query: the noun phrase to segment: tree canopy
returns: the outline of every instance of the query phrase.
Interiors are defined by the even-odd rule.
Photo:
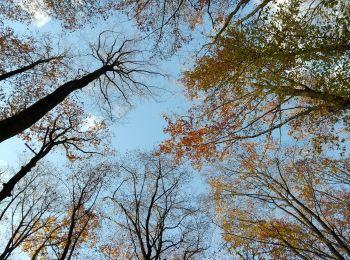
[[[13,141],[24,150],[6,166],[0,157],[0,259],[220,259],[230,256],[241,259],[350,259],[349,234],[349,190],[350,29],[350,3],[346,0],[173,0],[83,0],[34,0],[0,1],[0,152],[18,148],[8,146]],[[162,101],[164,133],[161,142],[136,151],[134,133],[130,128],[125,137],[120,134],[120,111],[140,106],[144,119],[149,111],[145,102]],[[187,103],[172,113],[164,108],[178,98]],[[116,136],[128,143],[129,152],[123,155],[115,141]],[[136,132],[142,138],[152,122]]]
[[[240,140],[270,136],[285,125],[290,135],[297,138],[309,134],[313,136],[315,143],[341,141],[333,126],[338,125],[347,130],[348,126],[347,114],[349,103],[349,36],[349,5],[347,1],[323,2],[307,5],[302,1],[288,1],[271,10],[262,12],[259,19],[236,26],[229,27],[215,42],[206,55],[197,59],[193,69],[184,72],[183,81],[189,98],[201,100],[189,110],[187,117],[166,118],[169,123],[166,130],[172,137],[164,146],[165,150],[173,148],[180,156],[185,153],[195,160],[215,158],[230,152],[233,146]]]

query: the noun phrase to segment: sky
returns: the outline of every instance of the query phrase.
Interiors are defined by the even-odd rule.
[[[161,143],[167,136],[162,132],[165,125],[164,114],[179,113],[184,113],[189,106],[189,101],[184,97],[182,88],[180,84],[177,80],[179,73],[184,67],[190,51],[187,49],[181,51],[177,57],[167,61],[162,61],[162,64],[156,64],[162,73],[166,73],[168,77],[159,77],[151,79],[153,85],[163,89],[156,92],[155,97],[136,99],[131,109],[122,107],[119,109],[127,111],[121,118],[112,122],[108,121],[112,135],[112,145],[120,154],[135,149],[151,149]],[[92,39],[97,39],[99,31],[114,29],[112,30],[128,32],[130,38],[135,31],[131,22],[124,21],[117,24],[114,20],[105,22],[101,25],[97,24],[92,28],[88,28],[71,33],[62,33],[59,23],[44,15],[36,10],[33,23],[28,26],[20,24],[15,24],[16,31],[40,34],[51,33],[61,35],[62,41],[67,42],[65,46],[76,46],[83,45],[82,52],[86,51],[85,47],[92,41]],[[18,163],[16,159],[26,148],[22,140],[15,137],[0,144],[0,165],[9,165],[16,168]],[[97,107],[93,107],[88,112],[91,117],[90,124],[96,119],[101,118],[101,114]],[[119,28],[115,28],[115,24],[119,25]]]
[[[185,68],[187,62],[192,54],[191,45],[186,48],[180,51],[176,57],[171,60],[164,60],[158,66],[168,77],[158,77],[152,80],[152,84],[162,89],[156,92],[156,96],[135,100],[131,109],[120,108],[123,115],[121,118],[112,122],[108,121],[109,128],[112,135],[112,141],[111,145],[116,151],[118,155],[122,155],[127,152],[138,149],[151,150],[168,137],[163,131],[166,123],[163,117],[164,114],[180,113],[184,114],[191,103],[185,98],[181,85],[177,80],[181,71]],[[19,32],[41,34],[49,33],[60,34],[63,41],[67,41],[66,45],[79,46],[86,46],[90,43],[92,39],[97,39],[98,33],[103,30],[110,29],[121,31],[128,31],[131,37],[134,30],[130,22],[118,23],[121,28],[114,28],[115,21],[108,22],[101,25],[97,24],[92,28],[86,28],[80,31],[72,33],[62,33],[59,23],[41,13],[39,9],[34,12],[34,19],[32,25],[15,24],[13,27]],[[33,156],[22,140],[14,136],[0,144],[0,168],[17,170]],[[187,189],[192,191],[191,194],[207,192],[208,188],[203,175],[198,174],[194,169],[193,182]],[[88,127],[101,118],[101,114],[97,107],[91,106],[87,111],[90,116],[83,127]],[[45,160],[58,161],[63,157],[56,152],[49,155]],[[84,53],[84,47],[81,49]]]
[[[168,74],[170,77],[158,77],[152,80],[152,84],[165,90],[157,91],[158,96],[145,99],[140,99],[135,101],[132,109],[128,111],[119,119],[113,122],[108,122],[112,137],[112,141],[111,146],[121,155],[129,151],[136,149],[143,149],[150,150],[159,145],[168,136],[162,131],[166,125],[163,115],[175,113],[184,114],[191,104],[184,96],[182,87],[178,80],[180,72],[188,66],[188,62],[193,54],[193,48],[197,47],[199,42],[194,41],[170,60],[162,61],[158,66],[162,72]],[[34,11],[34,22],[29,26],[25,26],[18,24],[15,26],[17,30],[35,32],[38,34],[47,33],[61,34],[62,39],[68,42],[66,45],[78,46],[87,46],[92,40],[97,38],[99,32],[105,30],[114,30],[124,32],[128,32],[130,37],[135,33],[132,22],[125,21],[121,23],[117,23],[114,21],[108,21],[101,24],[97,24],[92,28],[86,28],[80,31],[72,33],[62,33],[58,22],[45,15],[38,10]],[[0,167],[9,167],[17,170],[23,163],[24,158],[30,158],[31,153],[25,146],[23,141],[15,137],[0,143]],[[199,174],[193,169],[194,173],[192,187],[198,192],[208,192],[208,186],[205,182],[204,175]],[[97,107],[91,106],[87,111],[90,115],[90,119],[87,120],[85,128],[92,124],[102,116]],[[50,158],[54,160],[60,160],[54,153]],[[219,240],[218,234],[213,234],[214,240]],[[115,24],[118,24],[119,28],[115,28]],[[122,113],[125,107],[121,107]]]
[[[163,117],[164,113],[170,115],[173,113],[184,114],[190,106],[190,101],[185,97],[183,89],[178,80],[180,76],[180,72],[189,66],[190,59],[193,54],[193,49],[201,45],[200,41],[193,41],[190,45],[186,46],[169,60],[157,61],[156,67],[161,73],[166,74],[166,77],[159,77],[147,79],[155,86],[161,90],[155,90],[155,95],[147,98],[138,98],[134,100],[133,105],[131,109],[116,105],[118,112],[116,113],[122,115],[119,119],[112,121],[107,118],[105,114],[101,113],[101,109],[97,106],[95,98],[90,98],[91,105],[87,105],[87,112],[90,116],[82,127],[88,127],[92,125],[94,121],[102,118],[106,119],[111,135],[111,148],[115,150],[117,156],[122,156],[127,152],[140,149],[147,151],[158,147],[161,142],[165,140],[168,136],[163,132],[166,122]],[[91,42],[95,42],[100,32],[104,30],[111,30],[125,33],[127,38],[135,35],[135,26],[124,18],[118,18],[122,21],[109,20],[100,24],[95,24],[92,29],[88,26],[82,30],[75,32],[66,32],[62,30],[58,22],[44,15],[37,11],[32,24],[28,26],[21,24],[16,24],[13,26],[17,31],[25,33],[35,33],[39,35],[48,33],[60,35],[61,41],[70,48],[81,48],[81,54],[89,51],[88,46]],[[6,169],[19,170],[20,167],[30,160],[33,155],[25,145],[23,140],[15,137],[0,143],[0,168]],[[201,193],[206,193],[210,190],[205,179],[205,175],[198,172],[194,169],[190,169],[193,173],[191,182],[188,188],[195,195],[194,191]],[[62,160],[67,161],[62,150],[57,149],[56,152],[50,152],[44,160],[48,160],[54,163],[58,162]],[[84,95],[89,96],[88,90]],[[114,26],[118,23],[118,29]]]
[[[199,43],[195,41],[180,52],[170,60],[161,61],[158,65],[162,72],[168,74],[170,77],[159,77],[152,79],[152,84],[164,90],[157,91],[156,96],[142,99],[136,99],[131,110],[121,105],[118,110],[122,117],[112,122],[107,119],[112,136],[111,146],[117,151],[117,154],[122,155],[126,152],[136,149],[143,149],[150,150],[159,145],[168,136],[162,131],[166,125],[163,115],[172,113],[183,114],[190,106],[190,102],[185,98],[182,87],[178,80],[181,71],[190,65],[188,62],[193,54],[193,50]],[[121,23],[116,23],[116,21],[108,21],[101,24],[97,24],[92,28],[86,28],[80,31],[72,33],[62,33],[58,22],[44,15],[38,9],[34,14],[34,20],[31,26],[15,25],[18,30],[35,32],[39,34],[48,33],[61,34],[62,39],[66,42],[66,46],[75,46],[79,51],[80,45],[83,53],[90,42],[97,38],[99,32],[105,30],[114,30],[128,33],[131,38],[135,32],[132,22],[125,21]],[[23,141],[15,137],[0,143],[0,167],[9,167],[17,169],[23,164],[23,158],[30,158],[31,154],[25,146]],[[83,127],[87,128],[92,125],[103,116],[92,100],[90,105],[87,111],[90,116]],[[194,170],[195,174],[192,185],[195,191],[209,191],[208,187],[204,179],[204,175],[199,174]],[[50,156],[52,160],[60,160],[55,154]],[[279,0],[278,3],[283,3],[284,0]],[[286,136],[284,141],[289,141]],[[118,28],[115,28],[115,24],[118,24]],[[282,128],[282,132],[286,133]]]
[[[177,80],[181,71],[190,64],[186,64],[190,59],[193,54],[193,49],[201,45],[200,40],[196,40],[181,50],[169,61],[164,61],[159,66],[162,72],[171,76],[169,78],[159,77],[152,83],[166,90],[159,92],[157,98],[145,100],[138,100],[134,103],[134,107],[124,115],[121,119],[114,122],[109,122],[111,131],[113,136],[112,141],[112,145],[120,154],[135,149],[151,149],[160,144],[167,136],[162,132],[166,125],[162,115],[175,113],[184,114],[186,110],[190,105],[189,101],[184,97],[181,85]],[[106,30],[120,31],[131,37],[136,33],[134,24],[125,17],[118,18],[118,21],[113,18],[94,25],[92,29],[89,25],[85,28],[76,32],[62,32],[59,22],[54,20],[38,9],[31,11],[33,15],[33,24],[26,26],[17,23],[14,28],[20,31],[41,34],[48,33],[52,33],[60,36],[67,46],[71,45],[77,48],[82,44],[82,52],[93,39],[97,39],[99,32]],[[19,163],[15,160],[26,148],[23,142],[17,138],[13,138],[0,144],[0,165],[15,165]],[[96,107],[88,111],[91,116],[90,124],[96,119],[101,118]],[[26,10],[29,8],[20,3],[22,0],[18,0],[19,5]],[[285,0],[279,0],[278,3],[282,3]],[[195,38],[199,38],[197,34]]]

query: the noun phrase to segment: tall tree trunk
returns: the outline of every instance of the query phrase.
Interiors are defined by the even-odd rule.
[[[47,113],[58,105],[71,93],[76,90],[82,89],[89,84],[111,69],[107,64],[91,73],[88,74],[79,79],[73,80],[66,83],[62,85],[54,91],[48,95],[38,101],[29,107],[14,115],[10,117],[0,121],[0,142],[8,139],[20,133],[28,128],[38,121]]]

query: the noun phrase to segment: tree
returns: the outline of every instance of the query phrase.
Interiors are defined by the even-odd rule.
[[[24,251],[28,252],[33,258],[40,255],[52,257],[53,256],[58,259],[71,259],[73,255],[77,255],[77,249],[84,243],[92,243],[97,240],[96,230],[99,226],[100,220],[96,211],[96,205],[99,195],[105,184],[106,176],[110,171],[109,165],[102,163],[100,165],[94,166],[86,164],[77,166],[72,175],[68,177],[65,184],[69,190],[69,201],[67,201],[65,214],[59,218],[53,218],[42,220],[49,223],[45,229],[35,233],[22,247]]]
[[[12,211],[7,220],[12,226],[9,238],[7,243],[5,235],[3,242],[6,242],[4,250],[0,259],[6,259],[12,255],[15,249],[20,248],[34,259],[38,258],[43,259],[47,258],[70,259],[77,254],[80,247],[84,244],[93,243],[97,238],[97,230],[100,223],[100,219],[96,211],[96,205],[99,195],[105,184],[106,177],[111,168],[105,163],[94,166],[85,163],[84,166],[78,165],[71,167],[72,172],[64,176],[54,176],[52,172],[48,172],[41,166],[21,180],[20,185],[16,189],[12,199],[5,201],[2,216],[6,216],[7,212]],[[57,182],[51,182],[54,178]]]
[[[349,239],[350,228],[349,223],[349,167],[348,158],[340,159],[334,159],[306,154],[304,150],[289,146],[277,154],[273,152],[263,155],[258,145],[246,144],[245,150],[234,158],[222,164],[218,169],[219,173],[211,177],[211,183],[215,202],[218,222],[222,229],[223,237],[228,243],[232,254],[239,255],[244,259],[277,258],[300,259],[346,259],[350,256]]]
[[[19,3],[13,0],[0,3],[0,16],[2,20],[17,21],[24,23],[29,23],[36,20],[38,16],[54,19],[60,21],[66,30],[76,30],[81,28],[96,21],[96,19],[105,20],[111,17],[120,15],[123,11],[129,18],[135,20],[138,28],[149,36],[155,35],[156,45],[167,40],[173,41],[172,47],[176,49],[185,41],[189,40],[190,32],[197,26],[203,23],[210,22],[211,26],[217,31],[216,37],[220,36],[226,29],[229,25],[234,24],[239,25],[245,21],[257,18],[260,11],[276,3],[274,0],[261,0],[257,1],[247,0],[234,1],[226,0],[215,1],[207,0],[198,0],[194,1],[184,0],[169,1],[121,0],[118,1],[106,0],[99,1],[87,0],[83,2],[76,2],[68,0],[63,0],[58,3],[50,0],[38,1],[40,0],[30,1],[24,0]]]
[[[124,41],[118,49],[115,46],[117,39],[114,39],[114,44],[110,47],[103,45],[102,35],[101,33],[95,55],[103,65],[94,71],[76,79],[71,80],[61,85],[52,92],[45,95],[34,103],[15,114],[4,119],[0,120],[0,141],[3,141],[22,132],[27,129],[42,118],[49,112],[64,101],[72,92],[79,90],[87,86],[91,83],[97,80],[97,85],[100,89],[104,97],[108,99],[106,93],[112,91],[113,89],[123,97],[127,98],[126,90],[130,91],[135,94],[145,93],[143,88],[147,89],[148,86],[134,78],[134,74],[152,74],[152,72],[141,68],[144,62],[135,60],[131,58],[138,50],[123,50],[130,41]],[[106,50],[105,48],[111,48]]]
[[[99,247],[99,250],[102,254],[104,258],[105,259],[109,260],[120,259],[132,260],[133,253],[133,249],[131,245],[124,245],[129,243],[124,243],[121,241],[126,241],[127,238],[123,238],[119,237],[117,239],[113,240],[112,239],[108,241],[110,243],[105,243]]]
[[[349,61],[350,47],[348,27],[350,23],[349,5],[348,1],[317,1],[310,4],[297,0],[292,0],[277,6],[275,9],[264,9],[260,14],[260,18],[227,28],[211,47],[209,53],[197,59],[193,69],[185,72],[183,78],[187,93],[193,99],[201,99],[189,111],[186,117],[176,116],[168,119],[168,127],[164,130],[172,136],[163,146],[163,150],[172,150],[180,157],[185,154],[199,164],[202,158],[209,160],[213,158],[221,158],[231,152],[240,141],[248,139],[258,139],[263,142],[277,134],[278,130],[288,129],[291,136],[297,138],[304,138],[308,133],[319,151],[322,143],[341,143],[341,138],[336,129],[341,129],[348,133],[348,122],[347,113],[350,105],[349,94]]]
[[[57,83],[69,74],[68,62],[72,62],[67,56],[67,50],[54,51],[53,41],[44,36],[38,37],[34,37],[30,35],[18,35],[12,28],[0,24],[0,42],[2,51],[0,55],[1,62],[0,73],[1,73],[0,80],[1,86],[0,90],[1,100],[1,105],[0,114],[2,119],[15,115],[52,90]]]
[[[2,237],[0,247],[0,259],[8,259],[21,245],[27,239],[35,232],[45,227],[45,224],[41,225],[38,225],[41,218],[51,215],[50,210],[55,204],[57,198],[53,190],[49,187],[41,184],[44,184],[40,181],[43,180],[44,176],[39,180],[39,174],[33,174],[29,176],[27,175],[16,188],[11,198],[2,201],[0,205],[1,207],[0,223],[2,228]]]
[[[62,62],[63,58],[67,58],[66,55],[65,50],[58,50],[63,53],[58,53],[54,50],[54,46],[47,36],[35,37],[31,35],[19,35],[14,29],[3,23],[0,23],[0,41],[1,51],[0,58],[2,62],[0,69],[1,74],[0,81],[3,81],[20,74],[22,81],[18,78],[17,81],[18,85],[22,85],[29,84],[35,77],[38,73],[32,75],[23,73],[30,71],[40,72],[41,78],[45,79],[49,78],[52,79],[56,76],[63,76],[63,73],[59,71],[60,66],[66,68]],[[40,85],[39,80],[36,84]],[[33,87],[38,88],[38,86],[34,86]]]
[[[136,24],[140,30],[150,36],[154,36],[155,48],[158,52],[165,53],[170,50],[170,54],[182,47],[183,43],[188,43],[192,38],[192,33],[198,25],[203,25],[204,29],[202,33],[207,29],[213,29],[213,32],[208,33],[214,38],[209,41],[215,40],[231,25],[238,25],[246,21],[257,19],[259,12],[275,2],[272,0],[261,0],[257,1],[245,0],[234,1],[226,0],[218,0],[214,1],[208,0],[198,0],[194,1],[184,0],[169,1],[165,0],[160,1],[152,0],[144,0],[140,1],[134,0],[127,0],[119,2],[118,8],[122,10],[127,13],[129,17],[136,20]]]
[[[81,129],[79,125],[81,124],[82,111],[77,110],[75,106],[72,105],[67,108],[76,110],[70,110],[68,114],[59,114],[51,123],[50,118],[45,118],[46,120],[41,121],[39,125],[35,125],[30,132],[23,135],[24,140],[33,140],[34,145],[30,146],[26,143],[27,146],[35,155],[16,173],[5,182],[3,182],[3,188],[0,192],[0,201],[1,201],[10,196],[16,184],[30,172],[37,164],[41,160],[55,148],[60,146],[65,150],[67,158],[72,161],[83,158],[81,154],[89,156],[94,154],[105,153],[105,144],[101,146],[102,139],[107,139],[106,132],[105,134],[106,127],[103,122],[98,122],[93,126],[88,129]],[[39,142],[41,142],[37,151],[32,148]],[[45,128],[45,132],[41,131]],[[95,150],[92,149],[94,146]]]
[[[15,109],[10,115],[5,113],[0,123],[1,142],[25,130],[65,99],[72,92],[83,88],[97,80],[101,83],[108,85],[108,89],[116,87],[120,94],[125,97],[125,90],[122,85],[130,86],[135,83],[134,90],[140,91],[139,87],[144,86],[131,75],[150,72],[143,69],[128,68],[124,66],[141,65],[137,62],[126,59],[136,52],[128,50],[122,56],[123,48],[115,49],[116,42],[111,41],[110,46],[101,46],[101,41],[99,41],[98,47],[111,48],[103,51],[99,48],[95,54],[102,65],[94,71],[76,75],[70,72],[71,66],[68,70],[74,79],[68,77],[65,84],[60,83],[58,87],[46,89],[48,82],[44,83],[40,77],[34,77],[35,81],[29,81],[27,72],[36,68],[45,69],[51,80],[57,81],[67,73],[66,66],[62,69],[59,65],[70,63],[67,53],[52,55],[53,46],[49,44],[42,48],[38,48],[42,39],[31,38],[24,40],[14,32],[13,28],[1,24],[1,46],[4,51],[1,58],[4,60],[1,67],[0,81],[17,75],[16,81],[20,81],[20,90],[24,90],[29,82],[40,92],[39,96],[28,95],[30,100],[26,100],[24,107],[17,104],[18,98],[23,98],[24,95],[15,95],[17,105],[10,107]],[[44,15],[55,18],[63,22],[64,28],[75,30],[90,21],[95,17],[107,17],[112,14],[116,14],[120,11],[132,12],[138,21],[138,25],[142,30],[149,26],[160,32],[159,41],[163,36],[163,31],[169,24],[172,29],[174,38],[177,46],[181,41],[179,21],[183,21],[193,26],[201,20],[202,12],[208,12],[213,22],[221,16],[220,8],[223,11],[228,4],[226,0],[214,5],[209,1],[200,1],[194,4],[186,1],[157,3],[153,1],[144,2],[124,1],[115,2],[107,0],[98,2],[89,0],[82,3],[67,1],[56,3],[52,1],[22,1],[18,3],[14,1],[9,1],[0,4],[0,15],[5,20],[24,22],[31,22],[38,11]],[[106,86],[100,87],[103,97],[108,99]],[[158,24],[155,13],[162,15],[162,23]],[[241,1],[237,6],[238,10],[249,1]],[[188,20],[188,18],[193,12],[196,18]],[[2,90],[1,94],[5,96],[9,94]],[[163,12],[158,12],[159,8],[163,8]],[[215,15],[212,15],[213,7]],[[17,86],[15,92],[19,92]],[[144,28],[143,24],[148,24]]]
[[[224,10],[229,4],[227,0],[218,2],[214,5],[209,1],[200,1],[194,4],[187,1],[169,2],[165,1],[161,4],[154,1],[141,2],[127,1],[122,1],[115,3],[107,1],[86,1],[82,4],[69,1],[63,1],[58,4],[51,1],[23,1],[19,3],[9,1],[0,5],[0,12],[4,19],[25,22],[31,21],[37,9],[41,4],[40,12],[63,21],[66,28],[71,29],[77,29],[95,16],[107,16],[116,11],[126,10],[128,12],[133,12],[140,28],[146,30],[149,26],[159,32],[159,39],[163,38],[163,31],[170,27],[177,46],[181,42],[182,26],[178,23],[184,23],[193,26],[199,23],[204,12],[210,16],[213,23],[220,20],[222,15],[219,10]],[[61,80],[48,90],[43,82],[44,86],[36,86],[41,95],[34,97],[29,94],[30,100],[26,100],[26,105],[20,109],[16,105],[16,112],[5,116],[0,122],[0,142],[20,133],[42,118],[47,113],[58,105],[73,92],[79,90],[96,81],[100,83],[100,89],[104,98],[108,99],[108,94],[113,87],[121,96],[126,97],[126,90],[130,87],[132,92],[140,92],[142,87],[146,87],[146,85],[135,80],[134,74],[151,73],[143,68],[134,68],[142,64],[134,60],[129,60],[130,56],[137,52],[124,49],[126,41],[122,44],[120,49],[115,48],[116,41],[109,42],[110,46],[101,46],[103,41],[99,41],[95,56],[102,65],[93,71],[80,74],[70,73],[71,78],[68,77],[64,84]],[[33,38],[25,41],[15,34],[12,28],[6,26],[2,26],[3,35],[0,40],[4,48],[13,55],[16,66],[8,59],[9,55],[3,57],[6,62],[1,69],[3,72],[1,76],[4,80],[17,75],[21,83],[20,89],[26,89],[26,77],[23,73],[38,67],[47,68],[52,80],[57,81],[64,73],[58,65],[69,64],[68,56],[63,54],[51,55],[52,49],[50,45],[40,51],[36,46],[40,40]],[[226,22],[225,28],[234,15],[250,1],[243,0],[238,3]],[[253,16],[270,1],[265,1],[247,14],[249,17]],[[191,13],[195,14],[194,21],[188,19]],[[155,22],[160,13],[162,23]],[[35,77],[35,86],[42,79]],[[160,7],[163,12],[157,12]],[[77,12],[81,15],[76,17]],[[72,70],[71,65],[68,70]],[[2,95],[6,95],[4,90]],[[143,24],[147,24],[144,28]]]
[[[181,192],[188,173],[186,169],[181,166],[175,164],[168,158],[161,155],[157,155],[144,153],[138,153],[135,155],[126,157],[126,161],[122,162],[119,167],[119,174],[122,180],[113,194],[109,199],[120,213],[114,217],[109,218],[128,238],[127,243],[133,248],[133,257],[140,259],[161,259],[165,257],[172,257],[175,259],[189,259],[200,256],[204,253],[208,246],[206,242],[206,232],[208,224],[201,214],[198,200],[194,197]]]
[[[175,50],[186,40],[187,28],[192,28],[201,23],[206,15],[210,18],[213,27],[220,27],[220,22],[225,21],[216,38],[225,31],[230,23],[234,21],[239,24],[244,21],[256,18],[257,14],[270,4],[273,0],[265,0],[255,4],[248,0],[243,0],[232,3],[227,0],[215,1],[138,1],[130,0],[112,1],[108,0],[96,1],[89,0],[82,3],[69,1],[61,1],[57,3],[53,1],[45,0],[43,1],[8,1],[0,4],[0,16],[4,21],[31,22],[39,11],[41,15],[54,18],[62,22],[65,30],[77,30],[97,18],[106,18],[112,15],[117,15],[123,11],[135,18],[137,26],[144,32],[151,30],[157,33],[156,47],[160,41],[166,42],[163,38],[173,37],[174,42],[173,46]],[[135,61],[127,60],[134,51],[114,48],[116,43],[112,41],[109,46],[105,46],[105,54],[98,48],[96,55],[102,66],[84,74],[76,74],[72,73],[71,78],[67,77],[66,83],[62,83],[52,89],[41,92],[41,96],[29,102],[30,106],[21,110],[17,109],[15,115],[7,116],[0,121],[0,142],[21,132],[37,121],[73,92],[80,89],[97,80],[109,86],[108,89],[116,87],[120,94],[124,96],[126,91],[121,85],[125,84],[129,86],[135,83],[134,90],[146,85],[137,82],[132,74],[150,73],[143,69],[127,68],[133,65],[141,65]],[[37,47],[41,40],[34,37],[24,40],[16,34],[12,28],[7,25],[1,24],[1,45],[4,50],[2,58],[6,61],[1,66],[2,74],[0,78],[5,79],[17,75],[21,81],[27,77],[22,74],[37,67],[43,68],[47,67],[52,79],[62,77],[65,73],[56,74],[61,70],[59,65],[70,63],[67,53],[51,55],[54,49],[50,44],[41,49]],[[107,99],[106,87],[101,87],[102,95]],[[34,115],[30,121],[29,114]],[[22,81],[22,89],[26,88]],[[5,54],[12,53],[12,57]],[[124,50],[126,54],[120,55]],[[68,66],[70,71],[72,67]]]
[[[42,1],[38,0],[32,1],[24,0],[20,2],[11,0],[0,3],[0,14],[1,20],[18,21],[24,23],[29,23],[36,20],[38,16],[56,19],[61,22],[64,28],[70,30],[75,30],[82,27],[87,23],[92,22],[94,18],[102,18],[106,19],[111,10],[116,10],[112,8],[115,4],[114,1],[105,0],[99,1],[87,0],[83,2],[78,2],[67,0],[65,0],[58,2],[50,0],[44,0]]]

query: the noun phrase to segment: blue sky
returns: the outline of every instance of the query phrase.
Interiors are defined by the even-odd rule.
[[[164,60],[157,64],[162,73],[166,73],[168,77],[159,77],[151,79],[153,85],[163,89],[156,92],[154,97],[135,99],[133,103],[133,108],[129,111],[120,119],[113,122],[107,121],[112,135],[112,148],[116,150],[118,155],[122,155],[126,152],[136,149],[141,149],[150,150],[157,146],[167,137],[163,130],[166,124],[162,114],[181,113],[185,113],[190,104],[183,94],[183,90],[181,86],[177,81],[181,70],[186,66],[185,63],[188,62],[193,54],[191,50],[192,46],[187,46],[186,49],[182,50],[171,60]],[[17,31],[30,34],[33,33],[38,34],[49,33],[58,34],[63,41],[67,41],[66,45],[78,46],[82,46],[81,51],[82,53],[90,51],[86,48],[90,42],[95,42],[100,31],[107,30],[126,31],[131,38],[135,32],[131,22],[127,22],[117,23],[113,20],[100,25],[98,24],[93,28],[88,28],[72,33],[62,32],[58,22],[54,21],[45,16],[42,21],[36,21],[31,25],[27,26],[20,24],[14,24]],[[17,170],[30,159],[33,155],[24,144],[24,140],[14,137],[5,141],[0,144],[0,167],[5,168],[9,167],[15,170]],[[204,176],[193,171],[194,172],[192,181],[186,189],[190,190],[192,195],[199,193],[208,191],[208,187],[204,180]],[[101,113],[95,107],[90,106],[87,112],[93,117],[101,118]],[[62,159],[66,161],[64,157],[56,152],[51,154],[46,158],[53,162]],[[119,24],[121,28],[113,28],[114,24]],[[40,12],[38,16],[40,19]]]
[[[162,77],[150,78],[151,84],[162,89],[156,92],[154,97],[134,99],[133,108],[119,119],[112,122],[107,119],[112,137],[112,141],[111,145],[118,155],[122,155],[126,152],[137,149],[150,150],[159,145],[168,136],[162,131],[166,125],[163,115],[175,113],[184,114],[186,110],[190,107],[190,103],[184,95],[182,87],[178,81],[181,71],[190,65],[191,59],[193,55],[193,49],[200,46],[200,40],[197,40],[182,49],[174,56],[169,60],[157,61],[157,67],[162,73],[167,75],[167,77]],[[58,22],[44,17],[44,21],[37,21],[28,26],[17,24],[14,26],[19,32],[40,34],[49,33],[56,35],[60,35],[61,40],[69,47],[78,48],[81,53],[87,53],[90,51],[88,47],[89,43],[95,43],[100,32],[104,30],[111,30],[125,33],[127,38],[133,37],[137,33],[134,28],[133,24],[122,17],[104,22],[97,24],[92,28],[88,26],[82,30],[75,32],[66,32],[62,31]],[[0,144],[0,166],[7,167],[17,170],[29,159],[33,156],[32,154],[21,139],[14,137]],[[204,174],[198,174],[193,168],[193,180],[191,186],[198,192],[207,192],[209,188],[205,181]],[[92,117],[101,118],[101,113],[97,106],[88,106],[88,112]],[[53,162],[63,160],[66,158],[55,151],[45,158]],[[96,103],[96,100],[91,99],[91,104]],[[199,35],[195,38],[199,39],[203,36]],[[119,28],[115,28],[115,24],[118,24]]]
[[[189,101],[184,97],[182,89],[177,79],[186,62],[191,54],[191,45],[186,48],[178,53],[177,57],[157,64],[162,73],[166,73],[169,77],[159,77],[151,79],[153,85],[165,89],[156,91],[157,95],[153,98],[137,99],[133,103],[133,108],[124,115],[121,119],[114,122],[109,122],[111,132],[113,136],[112,146],[120,153],[140,148],[145,149],[151,149],[167,137],[163,132],[165,124],[162,114],[170,114],[174,112],[184,113],[189,106]],[[88,44],[92,42],[96,42],[99,32],[106,30],[113,30],[127,34],[127,37],[133,37],[136,32],[133,25],[130,21],[126,21],[126,17],[111,20],[97,24],[92,28],[88,26],[82,30],[75,32],[61,32],[59,23],[47,17],[43,17],[30,25],[15,24],[15,28],[18,32],[39,34],[50,33],[58,35],[67,46],[82,46],[81,53],[89,52]],[[17,168],[18,164],[17,158],[26,150],[23,141],[15,137],[0,144],[0,164],[7,164]],[[100,117],[99,112],[93,109],[87,112],[94,116]],[[41,18],[39,11],[37,17]],[[115,24],[118,24],[118,28],[115,28]]]

